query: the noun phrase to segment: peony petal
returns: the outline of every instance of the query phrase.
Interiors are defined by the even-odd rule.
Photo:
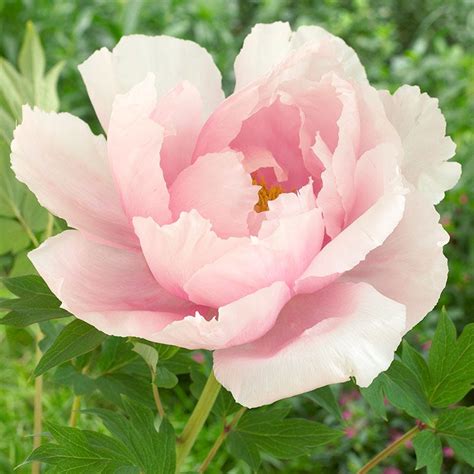
[[[202,126],[202,101],[198,91],[191,83],[184,81],[159,99],[152,118],[165,128],[165,134],[160,154],[160,164],[168,187],[172,185],[179,173],[191,164],[193,152],[198,134]]]
[[[138,217],[134,219],[135,230],[140,240],[143,252],[150,268],[156,279],[162,286],[172,293],[181,297],[188,298],[183,287],[193,274],[203,266],[217,259],[240,244],[240,239],[220,239],[211,229],[211,223],[193,209],[190,213],[182,212],[177,221],[168,225],[160,226],[150,218],[146,219]]]
[[[392,97],[387,91],[380,92],[387,116],[401,137],[403,146],[405,152],[401,165],[403,175],[413,187],[427,195],[432,202],[436,204],[444,198],[444,192],[452,188],[457,182],[461,173],[461,164],[447,161],[455,155],[455,145],[449,137],[445,136],[446,130],[446,122],[439,108],[437,100],[420,91],[418,87],[405,85],[398,89]]]
[[[176,218],[180,212],[195,209],[204,217],[210,220],[214,231],[222,237],[249,235],[247,220],[249,214],[258,200],[258,187],[252,185],[251,177],[247,173],[241,163],[242,157],[239,153],[228,151],[220,153],[210,154],[201,157],[179,175],[170,189],[170,208]]]
[[[162,343],[175,345],[189,349],[206,349],[210,350],[219,349],[250,342],[264,335],[274,324],[283,306],[289,301],[291,294],[287,285],[281,282],[276,282],[270,286],[259,290],[238,300],[219,308],[218,317],[208,320],[197,313],[195,316],[188,316],[167,326],[160,334],[152,334],[152,338]]]
[[[170,294],[161,287],[153,277],[141,253],[135,251],[120,249],[98,244],[83,237],[79,231],[66,231],[49,239],[38,248],[29,253],[29,257],[54,294],[61,300],[64,308],[108,334],[146,337],[146,330],[160,330],[170,322],[192,313],[196,310],[195,306]]]
[[[438,222],[439,215],[428,198],[420,193],[412,193],[407,196],[406,206],[404,215],[397,227],[381,246],[375,249],[357,266],[341,278],[350,281],[363,281],[369,283],[386,296],[405,305],[407,309],[407,331],[424,318],[429,311],[435,306],[446,283],[448,271],[447,261],[443,253],[443,245],[448,242],[449,236]]]
[[[295,286],[296,292],[312,293],[328,282],[328,277],[346,272],[356,266],[372,250],[380,246],[393,231],[402,218],[404,209],[405,199],[401,193],[389,193],[380,198],[377,203],[358,218],[325,246],[315,257],[301,276],[296,282]]]
[[[106,144],[103,137],[93,135],[87,125],[79,119],[66,113],[48,113],[25,106],[23,110],[23,122],[15,129],[11,158],[13,170],[20,181],[26,184],[37,197],[40,203],[54,214],[66,220],[71,227],[77,228],[87,233],[94,239],[118,246],[137,246],[138,242],[128,219],[122,209],[109,168],[106,155]]]
[[[234,67],[236,79],[236,91],[242,89],[254,81],[264,76],[270,72],[280,63],[284,60],[291,51],[309,45],[316,48],[324,44],[324,49],[330,49],[331,55],[342,67],[346,76],[362,82],[367,82],[365,71],[353,49],[348,46],[343,40],[331,34],[322,28],[315,26],[302,26],[293,34],[288,23],[276,22],[271,24],[258,24],[253,27],[249,35],[245,38],[243,46],[235,61]]]
[[[160,164],[160,151],[162,146],[164,132],[163,128],[150,117],[155,110],[157,100],[153,74],[149,74],[145,80],[132,88],[129,92],[123,95],[117,95],[114,101],[108,132],[108,152],[109,158],[126,213],[131,219],[135,216],[152,217],[159,223],[167,223],[171,221],[171,213],[169,209],[169,195]]]
[[[344,382],[354,376],[360,386],[368,386],[378,374],[389,367],[404,330],[405,320],[405,306],[383,296],[368,284],[336,283],[314,294],[297,296],[284,307],[274,327],[260,339],[244,345],[216,351],[214,355],[214,372],[219,382],[232,393],[237,402],[250,408],[259,406],[330,384]]]
[[[80,71],[92,102],[103,128],[107,131],[113,102],[115,96],[126,92],[135,85],[143,81],[148,73],[154,73],[156,77],[156,91],[159,98],[185,80],[189,81],[198,89],[203,101],[204,116],[208,116],[224,98],[221,86],[221,76],[211,57],[207,51],[193,42],[166,36],[160,36],[150,37],[142,35],[131,35],[122,38],[111,53],[104,48],[96,52],[78,67]]]
[[[193,275],[184,287],[191,300],[199,304],[215,307],[219,307],[254,292],[260,288],[268,286],[277,281],[284,281],[291,289],[294,283],[321,248],[324,232],[323,220],[319,209],[312,209],[299,215],[287,216],[262,222],[258,237],[252,237],[246,244],[237,246],[213,262],[204,266]]]

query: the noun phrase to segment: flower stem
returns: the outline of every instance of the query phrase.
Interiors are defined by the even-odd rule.
[[[165,413],[162,402],[160,397],[158,388],[154,382],[155,381],[151,381],[153,395],[155,403],[156,406],[161,419],[165,418]]]
[[[243,406],[235,415],[231,422],[225,425],[223,430],[217,439],[200,467],[198,472],[201,474],[205,472],[214,458],[230,431],[235,427],[246,410]]]
[[[389,445],[375,456],[366,464],[358,471],[358,474],[366,474],[375,467],[382,461],[390,456],[394,453],[407,441],[413,438],[421,429],[419,426],[415,426],[407,432],[402,436]]]
[[[35,378],[34,410],[33,445],[33,449],[37,448],[41,445],[42,421],[42,403],[43,381],[42,375]],[[36,352],[35,357],[37,364],[41,358],[41,351],[39,347],[39,343],[41,336],[41,332],[38,327],[36,334]],[[40,474],[40,463],[36,461],[32,465],[32,474]]]
[[[212,408],[220,390],[221,386],[214,376],[213,372],[211,372],[199,399],[178,441],[176,457],[176,473],[179,473],[181,467],[192,448]]]

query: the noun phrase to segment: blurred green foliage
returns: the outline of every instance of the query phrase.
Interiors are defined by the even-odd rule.
[[[33,21],[41,36],[46,54],[47,69],[61,62],[65,62],[59,82],[60,109],[80,116],[90,123],[96,131],[100,130],[76,66],[102,45],[112,49],[122,35],[135,33],[171,35],[194,40],[210,51],[223,74],[225,93],[231,93],[233,85],[233,61],[251,27],[257,22],[288,21],[295,27],[304,24],[318,24],[345,39],[359,54],[373,85],[393,91],[403,84],[418,84],[422,90],[438,98],[448,123],[448,132],[457,144],[457,160],[463,164],[463,176],[460,183],[439,207],[443,224],[452,237],[446,251],[450,264],[449,281],[439,306],[445,304],[457,325],[461,327],[471,320],[474,303],[474,163],[472,159],[474,145],[474,6],[472,0],[254,0],[247,1],[228,0],[0,0],[0,55],[15,64],[20,51],[23,32],[27,21]],[[0,358],[9,362],[0,364],[0,472],[10,473],[30,452],[33,383],[30,378],[34,367],[34,335],[30,329],[11,328],[0,330]],[[369,406],[347,385],[336,387],[345,419],[346,437],[332,450],[322,450],[309,459],[305,457],[283,462],[267,458],[259,472],[313,472],[355,472],[371,456],[408,427],[409,419],[394,407],[387,406],[390,430],[384,422],[369,413]],[[0,212],[0,274],[19,274],[32,272],[24,255],[29,242],[23,237],[14,240],[11,235],[20,235],[10,216]],[[56,379],[47,379],[44,409],[50,422],[65,423],[70,408],[71,391]],[[328,414],[323,416],[310,398],[299,397],[292,400],[292,408],[300,417],[328,423],[334,422],[335,416]],[[431,340],[437,317],[425,319],[409,336],[410,342],[418,348]],[[415,464],[413,450],[409,448],[392,457],[390,463],[404,472],[411,472]],[[243,463],[231,468],[227,463],[224,449],[216,459],[215,472],[248,473]],[[197,458],[202,459],[217,434],[213,427],[196,444]],[[470,472],[454,461],[446,450],[444,464],[445,472],[464,473]],[[174,415],[184,423],[189,401],[184,393]],[[44,215],[28,217],[33,222],[41,222],[31,230],[40,238],[45,225]],[[23,213],[36,208],[25,198]],[[95,428],[94,422],[86,419],[82,427]],[[0,154],[8,155],[6,149],[0,147]]]

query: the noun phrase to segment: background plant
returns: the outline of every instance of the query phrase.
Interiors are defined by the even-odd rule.
[[[303,24],[319,24],[347,40],[358,52],[371,80],[377,87],[394,90],[403,83],[417,84],[432,96],[437,96],[448,121],[448,131],[458,145],[457,159],[463,163],[463,178],[439,208],[443,224],[452,237],[446,250],[450,263],[449,281],[438,308],[410,333],[390,371],[379,377],[369,389],[360,392],[350,383],[323,389],[260,409],[243,413],[223,389],[185,467],[195,471],[204,461],[216,439],[224,441],[206,472],[355,472],[405,432],[412,437],[398,442],[402,447],[375,468],[373,473],[395,465],[402,472],[412,472],[416,464],[433,472],[472,472],[474,445],[474,418],[472,407],[473,327],[468,325],[474,301],[474,164],[470,157],[474,143],[474,72],[473,41],[474,13],[471,1],[306,1],[111,1],[67,2],[0,0],[0,199],[0,273],[8,278],[2,291],[5,324],[0,330],[0,349],[3,362],[0,367],[0,472],[11,472],[31,454],[35,385],[32,374],[45,376],[42,407],[47,424],[43,447],[33,458],[44,460],[62,459],[61,468],[52,461],[43,468],[48,472],[63,472],[66,461],[72,472],[169,472],[174,430],[180,434],[203,388],[210,366],[208,354],[147,345],[140,341],[107,337],[70,317],[37,278],[18,278],[35,273],[25,254],[47,236],[64,228],[63,222],[48,215],[23,185],[15,181],[9,168],[9,144],[14,126],[21,120],[21,104],[26,102],[50,110],[64,110],[83,117],[98,133],[99,129],[76,67],[99,46],[112,47],[124,33],[167,34],[195,40],[210,50],[223,73],[226,92],[233,90],[232,62],[253,23],[288,19],[294,27]],[[156,430],[150,420],[159,419],[156,393],[169,421]],[[24,42],[19,34],[31,19],[44,42],[44,52],[32,25],[27,26]],[[124,436],[135,430],[139,450]],[[449,316],[439,317],[442,304],[449,308]],[[36,342],[44,354],[38,366]],[[15,472],[30,472],[31,465],[24,465]],[[110,451],[124,454],[110,460]],[[89,468],[77,463],[87,457]],[[456,341],[452,320],[460,335]],[[164,465],[155,465],[157,457],[164,460]],[[439,321],[432,347],[428,349]]]

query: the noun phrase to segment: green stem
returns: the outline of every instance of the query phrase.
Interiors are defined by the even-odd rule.
[[[205,472],[214,458],[223,443],[231,430],[235,427],[246,410],[243,406],[235,415],[230,423],[225,425],[223,430],[217,439],[200,467],[198,472],[201,474]]]
[[[209,377],[198,401],[178,441],[176,457],[176,473],[179,473],[181,467],[192,448],[210,412],[219,393],[221,386],[214,376],[212,371]]]
[[[380,452],[358,471],[358,474],[366,474],[375,467],[382,461],[390,456],[394,453],[407,441],[413,438],[420,430],[420,426],[415,426],[402,436],[389,445],[384,450]]]

